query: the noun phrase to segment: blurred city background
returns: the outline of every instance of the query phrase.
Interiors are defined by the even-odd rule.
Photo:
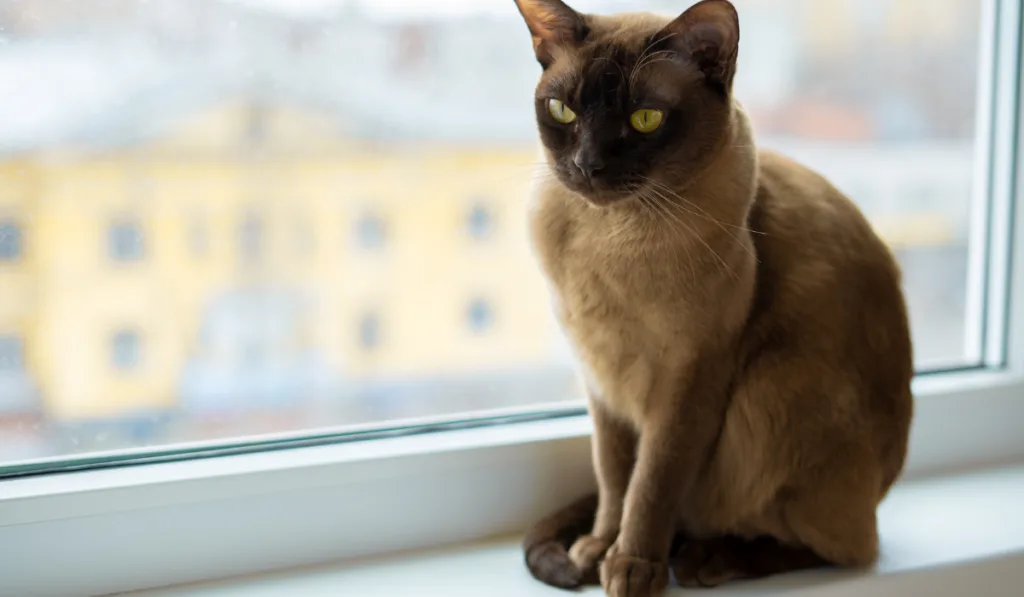
[[[570,355],[549,311],[547,291],[533,260],[525,232],[525,198],[538,158],[531,98],[539,70],[513,0],[390,1],[386,0],[0,0],[0,465],[41,457],[546,404],[579,399]],[[903,263],[920,369],[971,364],[968,252],[975,153],[980,1],[961,0],[738,0],[743,33],[737,91],[753,117],[761,145],[781,150],[823,172],[861,205]],[[677,14],[687,0],[580,0],[573,6],[586,12],[644,8]]]

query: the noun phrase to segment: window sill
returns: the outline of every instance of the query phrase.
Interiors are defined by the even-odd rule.
[[[281,451],[7,480],[0,485],[0,597],[71,597],[100,595],[239,576],[470,542],[520,532],[542,515],[593,487],[588,418],[580,417]],[[917,406],[907,471],[907,479],[1024,460],[1024,380],[1010,373],[981,373],[923,377],[915,382]],[[513,548],[495,546],[501,553]]]
[[[1020,504],[1024,503],[1024,467],[986,470],[978,473],[906,482],[896,488],[880,509],[883,555],[875,570],[865,573],[818,571],[726,586],[714,591],[716,597],[747,595],[886,596],[927,594],[933,597],[970,595],[977,597],[1014,594],[1024,583],[1024,517],[1019,516]],[[135,597],[266,597],[286,595],[321,596],[349,594],[365,597],[405,595],[457,597],[486,594],[492,597],[538,597],[570,594],[543,586],[529,577],[523,565],[517,539],[511,539],[364,561],[356,563],[288,572],[230,581],[135,593]],[[600,589],[591,588],[583,594],[601,595]],[[685,594],[677,588],[669,594]]]

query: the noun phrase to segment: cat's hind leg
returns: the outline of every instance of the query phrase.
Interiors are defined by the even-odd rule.
[[[714,586],[733,579],[762,577],[827,565],[851,568],[871,566],[879,556],[876,510],[883,489],[877,467],[870,466],[870,460],[853,457],[857,450],[845,451],[842,466],[823,466],[802,476],[801,490],[782,490],[758,526],[764,535],[751,540],[732,536],[687,542],[676,554],[673,570],[682,586]]]
[[[785,545],[766,535],[752,540],[731,536],[717,538],[692,540],[683,545],[674,556],[672,568],[680,587],[714,587],[732,580],[760,578],[793,571],[826,566],[828,562],[806,547]]]

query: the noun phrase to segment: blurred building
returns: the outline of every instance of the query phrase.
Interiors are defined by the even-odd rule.
[[[275,107],[230,102],[188,114],[166,134],[129,149],[52,152],[7,160],[0,184],[0,280],[0,346],[7,369],[19,371],[20,396],[35,395],[37,385],[48,413],[59,418],[100,418],[167,408],[183,400],[192,408],[217,410],[242,400],[249,407],[335,395],[344,383],[382,377],[402,379],[546,365],[555,350],[547,307],[545,291],[529,253],[523,224],[532,152],[435,147],[380,150],[369,144],[345,144],[332,118]]]

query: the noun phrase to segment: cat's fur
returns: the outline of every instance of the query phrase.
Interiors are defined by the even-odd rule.
[[[542,268],[552,284],[557,314],[579,357],[595,428],[593,444],[600,499],[586,498],[538,524],[525,540],[526,558],[533,575],[550,584],[571,587],[598,577],[611,597],[646,597],[664,589],[670,561],[682,585],[715,585],[732,578],[765,575],[818,565],[865,566],[877,558],[876,508],[902,470],[912,412],[912,349],[897,263],[856,206],[819,175],[783,157],[756,149],[747,118],[731,92],[739,39],[738,15],[727,0],[703,0],[674,20],[646,14],[580,15],[558,0],[518,0],[543,70],[536,92],[537,119],[549,173],[538,180],[531,217],[532,237]],[[654,106],[666,114],[662,128],[644,135],[627,127],[631,111]],[[560,99],[578,115],[575,123],[559,124],[547,111],[548,98]],[[597,173],[585,176],[579,162]]]

